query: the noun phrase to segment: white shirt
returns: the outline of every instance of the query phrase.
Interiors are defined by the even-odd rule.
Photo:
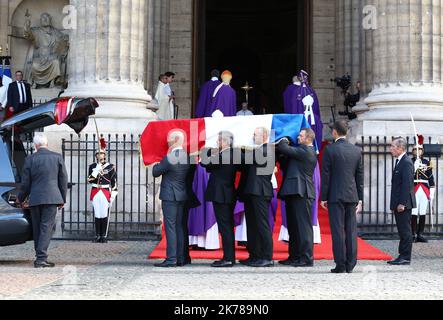
[[[169,83],[167,85],[166,83],[164,90],[165,90],[165,94],[170,97],[172,96],[172,90]]]
[[[18,82],[17,80],[17,84],[20,98],[20,103],[22,104],[26,103],[27,99],[26,94],[26,88],[23,82],[24,81]]]

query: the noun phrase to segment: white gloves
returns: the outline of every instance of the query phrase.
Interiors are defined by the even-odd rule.
[[[95,178],[97,178],[100,173],[102,170],[102,166],[101,164],[97,164],[97,165],[93,170],[91,176]]]
[[[430,199],[431,205],[433,205],[435,198],[436,188],[434,187],[435,188],[430,188]]]
[[[110,196],[111,204],[115,201],[115,200],[118,194],[118,191],[111,191],[111,198]]]
[[[421,169],[422,163],[421,159],[418,158],[414,163],[414,169],[415,171],[413,172],[417,172],[418,169],[419,171],[420,167]]]

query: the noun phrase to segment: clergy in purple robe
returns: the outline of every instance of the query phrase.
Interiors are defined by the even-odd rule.
[[[198,101],[196,107],[195,115],[198,118],[210,117],[212,114],[210,107],[212,103],[214,91],[221,83],[219,79],[221,73],[217,70],[213,70],[211,73],[211,79],[204,84],[201,89]]]
[[[225,117],[235,116],[237,111],[237,98],[235,90],[229,85],[232,79],[232,75],[230,71],[224,71],[221,77],[222,83],[217,86],[213,94],[213,98],[210,106],[208,112],[211,114],[217,110],[221,111]]]
[[[293,84],[288,86],[284,93],[284,109],[286,114],[305,114],[306,117],[309,123],[316,134],[316,138],[317,146],[320,148],[322,144],[323,132],[323,125],[321,119],[320,107],[318,97],[313,88],[309,86],[309,76],[306,71],[301,71],[293,80]]]

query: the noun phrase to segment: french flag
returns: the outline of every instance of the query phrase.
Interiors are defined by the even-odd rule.
[[[0,88],[0,103],[3,108],[5,108],[7,103],[7,94],[8,88],[10,83],[12,83],[12,76],[10,67],[9,63],[9,59],[4,59],[6,60],[0,61],[0,76],[2,80],[3,87]]]
[[[189,154],[195,154],[204,148],[214,148],[217,146],[218,134],[222,131],[230,131],[234,136],[234,147],[239,148],[254,148],[254,144],[253,137],[255,129],[260,127],[267,128],[271,133],[270,143],[276,142],[285,137],[289,138],[293,144],[297,144],[297,139],[301,130],[307,128],[311,128],[304,115],[292,115],[286,114],[268,115],[225,117],[221,114],[216,113],[210,118],[181,120],[159,121],[154,121],[148,124],[141,137],[140,144],[141,152],[144,164],[148,166],[160,161],[166,156],[168,151],[167,136],[173,130],[181,130],[185,135],[185,148]]]

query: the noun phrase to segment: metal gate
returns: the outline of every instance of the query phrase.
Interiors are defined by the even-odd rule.
[[[156,179],[152,177],[151,170],[144,167],[139,155],[139,135],[105,135],[107,143],[108,161],[116,166],[118,187],[119,193],[111,209],[110,218],[109,238],[115,240],[125,240],[158,239],[161,235],[160,211],[157,190],[159,190]],[[95,162],[95,153],[99,145],[97,136],[85,134],[80,136],[71,135],[69,139],[62,139],[62,151],[71,185],[67,197],[67,203],[62,213],[61,222],[61,229],[63,238],[78,239],[85,239],[92,238],[94,234],[94,222],[93,209],[90,202],[90,187],[87,182],[89,165]]]
[[[363,212],[358,217],[358,222],[360,233],[367,237],[383,236],[389,238],[397,235],[397,230],[393,214],[390,210],[390,198],[392,173],[394,166],[394,160],[390,152],[390,144],[393,137],[362,137],[357,145],[363,149],[364,171],[365,180],[364,195],[365,199]],[[440,164],[439,159],[440,155],[426,154],[426,151],[431,148],[425,146],[425,158],[429,159],[432,163],[434,177],[437,189],[432,218],[429,212],[427,216],[427,226],[425,230],[428,236],[443,236],[443,205],[441,195],[443,185],[439,178],[443,168]],[[407,137],[408,145],[408,151],[411,152],[415,142],[414,138]],[[429,138],[427,142],[430,146],[435,143]],[[441,152],[441,145],[434,145],[434,150],[436,146]]]

